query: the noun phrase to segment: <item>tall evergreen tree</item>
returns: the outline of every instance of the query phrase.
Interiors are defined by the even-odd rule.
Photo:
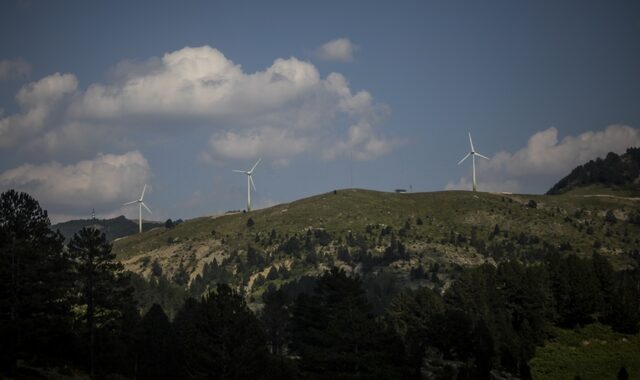
[[[593,320],[592,315],[597,309],[599,302],[599,285],[590,260],[583,259],[572,254],[548,266],[551,274],[551,286],[553,291],[558,319],[558,323],[562,326],[571,327],[578,325],[582,325],[589,323]]]
[[[136,344],[137,371],[135,377],[141,379],[174,379],[179,377],[176,366],[176,344],[172,326],[167,316],[160,305],[154,304],[143,318],[140,323],[137,335]]]
[[[126,307],[133,303],[132,290],[122,264],[115,260],[115,255],[111,251],[111,245],[107,240],[105,234],[95,229],[85,227],[73,236],[68,246],[70,256],[74,263],[75,273],[76,302],[80,309],[83,310],[80,322],[82,334],[86,336],[88,341],[88,367],[93,377],[95,373],[97,345],[97,330],[100,329],[100,337],[119,328],[119,323]]]
[[[56,356],[63,351],[57,349],[56,345],[60,344],[69,328],[70,316],[70,306],[66,298],[69,287],[68,278],[69,262],[62,249],[64,239],[61,234],[52,232],[46,210],[42,210],[38,202],[27,194],[10,190],[0,195],[0,370],[9,373],[14,370],[18,358],[28,359],[35,354],[41,356]]]
[[[181,343],[183,376],[198,379],[257,379],[265,377],[264,369],[267,363],[267,351],[264,336],[258,320],[248,308],[243,297],[225,284],[218,284],[215,292],[211,292],[199,302],[192,299],[187,300],[183,308],[176,317],[174,324]]]
[[[414,376],[418,379],[426,350],[430,343],[430,337],[435,329],[434,323],[436,316],[445,312],[445,306],[441,297],[429,288],[424,287],[413,291],[408,289],[402,291],[391,301],[386,310],[386,314],[385,319],[395,330],[400,336],[404,342],[409,361],[412,367]]]
[[[334,268],[319,278],[313,296],[300,295],[296,301],[293,312],[292,347],[301,357],[301,369],[309,378],[328,379],[341,378],[382,379],[403,377],[406,373],[404,362],[404,351],[401,341],[394,334],[375,319],[371,312],[371,306],[367,301],[359,279],[349,277],[342,271]]]
[[[291,316],[290,308],[291,303],[288,297],[282,289],[267,293],[264,297],[264,307],[260,316],[265,332],[270,351],[273,355],[280,356],[284,355],[284,350],[289,341],[289,328]]]

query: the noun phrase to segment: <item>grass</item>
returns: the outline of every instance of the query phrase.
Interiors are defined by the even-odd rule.
[[[397,194],[363,190],[347,189],[320,195],[248,213],[229,214],[217,217],[203,217],[189,220],[170,230],[159,228],[117,240],[114,244],[114,251],[121,260],[167,246],[177,239],[187,249],[192,245],[209,245],[212,240],[224,241],[225,248],[230,252],[239,249],[245,249],[256,236],[267,236],[273,228],[280,236],[303,233],[307,228],[324,228],[334,236],[344,236],[350,232],[363,233],[367,225],[390,225],[397,231],[408,219],[417,236],[427,236],[437,240],[447,237],[451,231],[468,236],[474,228],[480,237],[486,238],[497,223],[501,230],[515,234],[524,233],[538,236],[549,243],[558,244],[569,241],[576,252],[591,253],[597,241],[602,245],[601,251],[614,257],[638,244],[633,236],[640,236],[640,226],[623,223],[609,225],[604,223],[604,213],[612,208],[622,214],[640,208],[640,202],[627,199],[604,197],[586,197],[569,194],[556,196],[532,195],[508,195],[462,191]],[[593,234],[589,235],[585,233],[587,223],[593,224]],[[529,200],[536,200],[538,208],[526,207]],[[246,226],[249,216],[256,224],[250,228]],[[425,222],[420,226],[416,225],[417,217]],[[577,210],[582,210],[581,215],[577,216]]]
[[[629,379],[640,379],[640,335],[626,335],[613,332],[607,325],[593,324],[580,329],[574,330],[554,329],[555,337],[546,343],[544,347],[538,349],[530,364],[534,380],[558,380],[574,379],[577,375],[583,380],[599,380],[616,379],[618,372],[623,365],[629,374]]]

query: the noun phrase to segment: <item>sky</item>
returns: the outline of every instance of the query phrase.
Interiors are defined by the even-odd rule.
[[[401,188],[416,192],[471,188],[471,162],[457,163],[469,150],[468,132],[472,135],[476,150],[491,159],[477,161],[478,190],[543,193],[578,165],[612,151],[620,153],[640,142],[640,4],[636,1],[268,1],[65,1],[9,0],[0,2],[0,191],[14,189],[31,193],[55,222],[90,217],[93,208],[100,219],[120,215],[137,218],[137,207],[122,205],[138,198],[145,183],[148,187],[144,200],[154,213],[145,219],[162,220],[210,215],[246,208],[247,178],[232,169],[248,170],[262,157],[253,177],[257,189],[251,198],[255,209],[343,188],[362,188],[385,191]]]

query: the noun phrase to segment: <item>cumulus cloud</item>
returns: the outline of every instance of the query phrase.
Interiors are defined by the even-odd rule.
[[[44,208],[54,213],[81,214],[86,215],[91,208],[101,209],[106,212],[119,209],[124,202],[134,199],[139,193],[143,184],[149,182],[152,174],[148,163],[144,156],[138,151],[132,151],[121,155],[99,154],[94,159],[80,161],[74,164],[64,165],[57,162],[52,162],[40,165],[24,164],[18,167],[7,170],[0,174],[0,189],[14,189],[26,192],[30,194],[40,201]]]
[[[488,190],[513,191],[528,190],[533,183],[541,184],[537,191],[545,191],[561,178],[568,174],[572,169],[593,159],[606,156],[608,152],[622,153],[629,147],[640,146],[640,130],[626,125],[611,125],[600,131],[590,131],[574,136],[569,136],[559,139],[559,132],[557,128],[552,127],[534,134],[529,138],[526,146],[513,153],[502,151],[495,154],[490,161],[479,160],[477,168],[479,180],[478,187]],[[460,181],[447,183],[447,188],[471,187],[467,179],[463,177]],[[484,188],[482,180],[487,182]]]
[[[75,75],[55,73],[40,80],[23,86],[15,97],[23,112],[0,119],[0,148],[11,147],[43,131],[48,124],[56,124],[56,118],[60,118],[63,111],[59,108],[64,108],[65,102],[77,89],[77,80]]]
[[[589,131],[576,136],[567,136],[559,141],[557,128],[552,127],[531,136],[528,141],[527,146],[512,154],[507,152],[498,152],[487,166],[487,171],[504,172],[510,175],[519,176],[540,174],[545,175],[565,175],[575,167],[598,157],[603,157],[609,152],[623,153],[628,147],[640,145],[640,130],[624,125],[611,125],[600,131]]]
[[[0,60],[0,81],[4,80],[19,79],[23,79],[28,78],[30,74],[32,69],[30,64],[22,58],[18,58],[14,59],[6,59]]]
[[[348,38],[338,38],[324,44],[317,49],[316,54],[320,59],[328,61],[333,61],[350,62],[354,60],[354,54],[358,47],[352,43]]]
[[[111,71],[108,83],[92,83],[84,90],[78,90],[76,77],[71,74],[55,74],[23,87],[16,98],[23,111],[0,119],[0,149],[14,147],[50,157],[75,154],[82,157],[100,141],[102,149],[119,149],[131,142],[127,138],[134,129],[152,131],[156,136],[163,133],[187,133],[195,127],[211,129],[211,142],[203,145],[200,160],[208,156],[211,162],[226,158],[247,159],[262,155],[284,162],[296,155],[305,153],[323,156],[324,147],[344,143],[361,149],[359,157],[371,157],[388,151],[395,145],[375,130],[390,114],[389,107],[375,102],[373,96],[365,90],[353,91],[343,74],[331,73],[324,79],[313,64],[294,58],[279,58],[263,70],[249,73],[211,46],[185,48],[142,62],[126,61],[119,64]],[[366,144],[349,142],[350,126],[367,124],[372,136]]]

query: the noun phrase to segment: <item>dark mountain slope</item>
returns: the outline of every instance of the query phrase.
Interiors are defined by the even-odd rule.
[[[92,226],[103,231],[109,241],[122,237],[137,233],[139,228],[137,222],[127,219],[123,216],[110,219],[91,219],[73,220],[52,225],[51,230],[59,230],[65,238],[65,241],[68,242],[74,234],[84,227]],[[153,228],[163,225],[161,222],[153,222],[143,221],[143,231],[147,231]]]
[[[620,155],[610,152],[604,159],[600,158],[588,162],[575,168],[570,174],[563,178],[550,189],[547,194],[552,195],[556,195],[565,193],[587,187],[594,187],[605,188],[613,190],[622,190],[636,194],[640,193],[640,148],[628,148],[625,154]]]

